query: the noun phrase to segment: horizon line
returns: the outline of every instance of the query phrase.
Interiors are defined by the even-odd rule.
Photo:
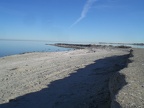
[[[73,41],[61,41],[47,40],[39,40],[35,39],[37,40],[33,39],[0,39],[0,41],[33,41],[46,42],[70,42],[83,43],[93,43],[106,44],[144,44],[144,42],[101,42],[103,41],[99,42],[87,42]]]

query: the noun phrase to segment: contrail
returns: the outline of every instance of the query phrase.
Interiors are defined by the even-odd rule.
[[[86,4],[85,4],[81,13],[81,16],[69,27],[71,28],[79,22],[84,18],[85,18],[89,10],[94,2],[98,0],[87,0]]]

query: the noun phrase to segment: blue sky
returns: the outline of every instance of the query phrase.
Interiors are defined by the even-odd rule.
[[[62,41],[66,41],[89,42],[144,42],[144,0],[0,0],[0,39],[26,39],[41,40]]]

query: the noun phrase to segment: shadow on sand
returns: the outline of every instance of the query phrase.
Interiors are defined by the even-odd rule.
[[[120,56],[114,56],[101,59],[97,60],[92,64],[88,65],[83,68],[74,71],[76,72],[71,74],[68,77],[51,82],[47,87],[39,91],[31,93],[9,100],[9,103],[1,104],[0,103],[0,108],[109,108],[110,106],[111,101],[110,97],[109,86],[108,88],[109,79],[114,73],[119,71],[127,66],[127,60],[129,56],[130,55],[124,55]],[[126,83],[124,77],[123,77],[122,81]]]
[[[111,96],[111,106],[110,104],[111,108],[122,108],[118,102],[117,103],[116,96],[123,87],[124,86],[128,83],[125,81],[125,75],[121,73],[118,72],[114,74],[111,78],[109,82],[109,88]],[[130,54],[128,56],[127,60],[125,64],[126,64],[126,68],[128,64],[134,62],[128,58],[135,56],[133,54],[133,50],[130,50]]]

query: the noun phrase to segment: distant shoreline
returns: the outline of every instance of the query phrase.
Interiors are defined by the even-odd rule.
[[[103,45],[91,44],[73,44],[61,43],[58,43],[54,44],[47,44],[45,45],[50,45],[59,47],[70,48],[79,49],[92,48],[132,48],[130,46],[126,46],[122,45],[118,46],[107,45]]]

